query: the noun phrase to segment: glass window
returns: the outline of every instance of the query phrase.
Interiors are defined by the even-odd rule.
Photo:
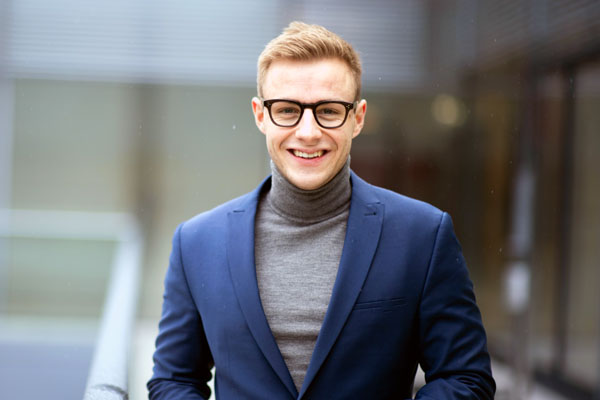
[[[600,328],[600,291],[598,287],[600,280],[600,179],[598,164],[598,156],[600,152],[600,69],[600,62],[583,66],[575,76],[575,98],[573,162],[570,231],[570,239],[568,251],[569,259],[567,311],[566,375],[572,380],[593,388],[598,386],[599,357],[600,351],[598,340]]]

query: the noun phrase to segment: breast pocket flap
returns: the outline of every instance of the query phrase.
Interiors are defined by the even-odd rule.
[[[355,310],[366,309],[391,309],[403,306],[407,304],[406,298],[402,297],[397,297],[399,298],[385,299],[373,301],[363,302],[356,303],[354,307]]]

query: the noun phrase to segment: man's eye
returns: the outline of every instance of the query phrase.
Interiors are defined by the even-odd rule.
[[[281,108],[277,108],[273,111],[277,114],[280,115],[294,115],[298,114],[298,109],[294,107],[282,107]]]
[[[339,110],[331,108],[321,108],[323,109],[319,109],[318,113],[320,114],[327,115],[336,115],[340,114]]]

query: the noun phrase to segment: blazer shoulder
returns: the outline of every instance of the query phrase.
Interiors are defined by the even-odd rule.
[[[435,225],[439,224],[445,212],[434,206],[426,202],[403,195],[387,189],[370,184],[354,175],[353,180],[353,184],[358,195],[368,198],[368,202],[378,202],[383,204],[386,218],[400,218],[405,221],[417,221],[421,224],[429,222]]]
[[[244,211],[255,212],[257,207],[259,194],[265,186],[270,185],[270,177],[267,177],[258,187],[251,191],[238,197],[221,204],[211,209],[198,214],[180,224],[182,233],[191,232],[196,232],[203,228],[211,227],[216,228],[223,226],[228,214],[235,212],[240,212]]]

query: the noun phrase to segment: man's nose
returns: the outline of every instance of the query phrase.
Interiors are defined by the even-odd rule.
[[[307,108],[304,111],[302,118],[299,123],[296,130],[296,136],[301,139],[307,141],[319,139],[321,135],[321,130],[314,117],[312,110]]]

